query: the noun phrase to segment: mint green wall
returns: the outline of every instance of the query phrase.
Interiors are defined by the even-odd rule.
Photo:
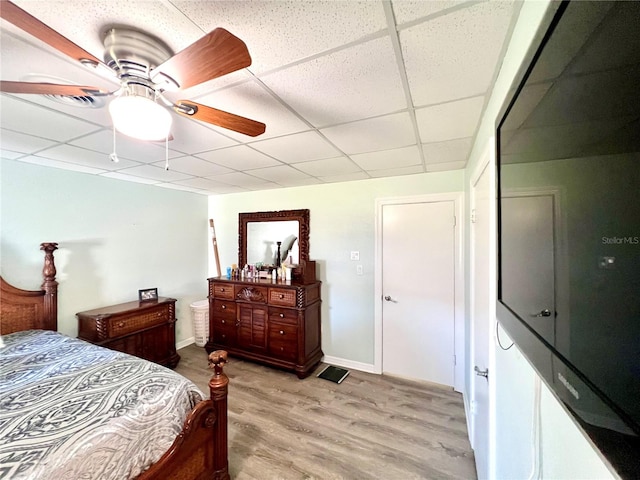
[[[1,164],[0,271],[6,280],[21,288],[36,289],[40,284],[43,256],[38,245],[44,241],[59,242],[59,249],[56,253],[57,276],[59,283],[59,331],[74,336],[78,333],[75,312],[137,299],[138,289],[157,287],[160,295],[177,298],[177,341],[184,341],[193,336],[189,306],[192,301],[206,298],[207,292],[207,197],[200,195],[2,159]]]
[[[463,190],[463,170],[454,171],[283,189],[210,197],[209,212],[215,223],[222,269],[238,260],[238,213],[295,209],[310,209],[310,258],[318,262],[318,275],[322,283],[322,346],[325,355],[368,365],[374,364],[374,289],[375,199],[435,193],[458,192]],[[360,262],[349,260],[351,251],[360,251]],[[363,265],[364,276],[356,275],[356,264]],[[210,257],[210,274],[215,275],[215,265]]]
[[[532,470],[536,458],[540,458],[540,467],[535,478],[560,478],[564,479],[597,478],[603,479],[615,477],[581,430],[559,402],[542,382],[539,405],[540,416],[539,425],[540,439],[537,443],[533,436],[533,415],[535,403],[535,386],[537,375],[516,347],[505,352],[493,343],[489,346],[494,360],[490,367],[490,377],[494,386],[493,397],[490,402],[491,416],[490,425],[492,474],[494,478],[531,478]],[[528,0],[524,2],[499,74],[483,116],[465,173],[465,188],[467,203],[470,198],[470,183],[487,148],[495,149],[492,138],[498,113],[514,78],[551,2],[547,0]],[[470,278],[467,274],[466,288],[467,298],[465,306],[466,318],[470,318]],[[470,219],[467,220],[465,251],[470,251]],[[507,346],[510,342],[508,336],[502,331],[500,340]],[[467,392],[470,386],[472,367],[467,368]],[[467,357],[473,361],[467,343]],[[465,270],[470,273],[468,256]]]

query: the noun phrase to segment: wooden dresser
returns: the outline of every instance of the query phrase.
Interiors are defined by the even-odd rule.
[[[270,279],[236,280],[220,277],[209,279],[209,339],[205,347],[208,352],[223,348],[232,355],[295,372],[299,378],[304,378],[310,374],[322,358],[321,343],[321,313],[320,281],[307,284],[292,282],[278,282]]]
[[[162,297],[155,301],[147,301],[143,302],[135,301],[77,313],[79,325],[79,338],[95,344],[137,356],[174,369],[180,359],[175,346],[175,299]]]

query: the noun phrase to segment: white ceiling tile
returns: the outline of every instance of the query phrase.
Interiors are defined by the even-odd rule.
[[[212,180],[226,184],[244,187],[255,187],[267,183],[264,179],[240,172],[231,173],[209,177]]]
[[[351,156],[352,160],[358,164],[362,169],[366,171],[387,169],[418,165],[422,165],[419,151],[417,146],[404,147],[404,148],[353,155]]]
[[[485,92],[502,49],[502,35],[508,31],[512,1],[392,0],[393,15],[386,16],[384,2],[364,0],[264,0],[234,1],[148,0],[81,0],[77,1],[15,0],[19,5],[98,58],[103,58],[102,34],[107,27],[119,23],[152,33],[177,53],[217,26],[226,28],[246,43],[253,60],[252,66],[181,91],[165,93],[170,100],[188,99],[266,123],[266,134],[254,138],[174,114],[169,154],[170,172],[164,172],[164,144],[137,141],[118,134],[116,150],[122,162],[114,164],[107,158],[114,149],[107,97],[100,108],[82,108],[49,100],[45,96],[4,94],[0,96],[2,138],[0,144],[2,157],[141,183],[162,183],[163,187],[210,195],[418,173],[427,170],[459,168],[468,153],[469,139],[474,135],[484,99],[467,97]],[[0,68],[3,80],[32,80],[84,84],[113,91],[118,85],[113,76],[88,69],[2,19],[0,23]],[[408,105],[400,71],[406,59],[413,104]],[[397,29],[404,59],[397,56],[388,32]],[[415,109],[420,139],[416,135],[408,108],[429,107]],[[541,90],[530,98],[533,104],[545,93]],[[466,95],[461,102],[443,101],[461,95]]]
[[[194,1],[174,0],[173,3],[197,24],[207,31],[217,27],[226,28],[245,42],[253,59],[250,70],[260,73],[340,46],[385,29],[387,24],[381,2],[344,0],[338,1],[299,1],[295,0],[283,1]]]
[[[420,136],[422,143],[430,143],[462,138],[473,136],[479,121],[485,98],[481,96],[429,107],[427,107],[416,110],[416,117]]]
[[[306,174],[286,165],[258,169],[250,171],[252,175],[280,184],[284,184],[284,182],[290,182],[303,180],[310,177]]]
[[[466,167],[466,161],[460,161],[458,162],[451,162],[443,163],[429,164],[427,167],[427,171],[430,172],[446,171],[462,169]]]
[[[116,143],[115,150],[119,158],[134,160],[137,162],[147,163],[165,160],[165,148],[163,142],[150,142],[134,139],[123,134],[116,133]],[[113,134],[113,130],[102,130],[74,140],[68,143],[76,146],[102,153],[108,155],[114,151]],[[184,154],[169,149],[169,158],[180,156]]]
[[[183,157],[175,158],[170,160],[169,167],[171,171],[179,172],[193,176],[205,177],[206,176],[224,174],[232,171],[231,169],[191,156],[185,156]],[[154,163],[155,166],[164,168],[164,161],[160,162]]]
[[[224,191],[232,192],[230,191],[235,191],[238,189],[236,187],[221,183],[210,179],[204,178],[194,178],[172,182],[176,184],[209,191],[215,191],[221,193]]]
[[[338,157],[328,159],[318,160],[294,164],[294,167],[312,176],[323,177],[334,175],[339,175],[348,174],[362,171],[353,161],[346,157]]]
[[[131,175],[145,178],[155,180],[158,182],[169,182],[185,180],[193,176],[171,170],[166,170],[163,168],[153,165],[140,165],[135,167],[118,170],[119,172],[127,175]]]
[[[208,127],[205,123],[174,115],[171,131],[174,138],[170,143],[170,148],[185,153],[192,154],[216,149],[238,144],[237,142],[219,133]]]
[[[121,180],[138,183],[147,184],[156,184],[159,182],[156,180],[130,175],[118,172],[109,172],[99,175],[101,176],[119,180]]]
[[[241,69],[222,76],[193,86],[189,88],[183,89],[173,92],[165,92],[165,96],[169,99],[174,102],[178,100],[197,100],[201,97],[212,93],[230,86],[247,82],[253,81],[254,78],[247,69]]]
[[[322,127],[393,112],[408,108],[394,52],[389,37],[385,36],[326,55],[262,77],[262,81],[288,104],[313,125]]]
[[[0,132],[0,146],[4,149],[16,152],[29,153],[33,153],[56,144],[56,142],[38,137],[23,134],[9,130],[1,129]]]
[[[335,145],[347,154],[354,154],[380,150],[384,150],[416,144],[416,139],[411,119],[408,111],[350,123],[322,129],[321,132]]]
[[[354,173],[337,175],[324,176],[320,178],[325,182],[330,183],[353,181],[369,179],[371,177],[363,172],[358,172]]]
[[[435,143],[423,144],[422,146],[424,157],[427,164],[466,161],[470,152],[473,138],[471,137]]]
[[[401,25],[405,23],[418,20],[430,16],[434,16],[437,14],[454,7],[464,7],[464,5],[472,2],[477,3],[473,0],[409,0],[393,0],[392,5],[397,24]]]
[[[25,155],[24,153],[16,152],[14,152],[9,150],[1,149],[0,147],[0,158],[8,159],[13,160]]]
[[[399,32],[406,70],[414,106],[429,105],[477,95],[484,95],[489,89],[510,24],[514,3],[509,1],[483,3],[448,14]]]
[[[267,190],[282,188],[282,185],[277,184],[272,182],[266,182],[256,185],[249,185],[245,187],[248,190],[254,191]]]
[[[17,98],[2,94],[0,98],[0,110],[2,114],[0,120],[2,128],[57,141],[66,141],[89,133],[98,130],[99,126],[44,108]]]
[[[249,170],[257,168],[262,168],[272,166],[281,165],[281,163],[247,146],[235,146],[209,152],[198,153],[197,157],[237,170]]]
[[[139,165],[140,163],[121,158],[118,163],[111,161],[108,155],[90,150],[85,149],[70,145],[60,145],[38,152],[38,156],[95,168],[112,171]]]
[[[309,130],[310,126],[296,116],[256,82],[247,82],[240,85],[224,89],[197,99],[199,103],[264,123],[266,127],[264,134],[254,138],[218,127],[214,127],[218,131],[222,132],[239,141],[250,141],[269,138]]]
[[[329,143],[320,135],[313,131],[291,135],[252,143],[251,146],[256,149],[281,161],[288,163],[293,163],[334,157],[340,155],[339,151]]]
[[[416,166],[412,166],[379,170],[375,170],[367,172],[374,178],[389,177],[407,175],[418,174],[426,172],[421,164]]]
[[[23,162],[35,164],[43,166],[51,167],[79,172],[83,173],[96,174],[106,173],[106,170],[68,162],[62,161],[32,155],[30,156],[21,158],[20,161]]]
[[[303,178],[298,178],[284,179],[278,182],[285,187],[299,187],[304,186],[315,185],[324,183],[323,181],[318,179],[314,177],[305,177]]]

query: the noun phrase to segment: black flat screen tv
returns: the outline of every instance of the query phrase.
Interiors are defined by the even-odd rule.
[[[498,320],[557,397],[621,476],[640,479],[640,2],[602,2],[572,1],[552,4],[497,119],[498,229]]]

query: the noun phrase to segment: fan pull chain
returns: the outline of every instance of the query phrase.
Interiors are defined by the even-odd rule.
[[[165,138],[165,170],[167,171],[169,170],[169,166],[168,147],[168,134]]]
[[[113,151],[109,156],[110,160],[115,163],[119,163],[119,159],[116,152],[116,129],[114,124],[113,129]]]

